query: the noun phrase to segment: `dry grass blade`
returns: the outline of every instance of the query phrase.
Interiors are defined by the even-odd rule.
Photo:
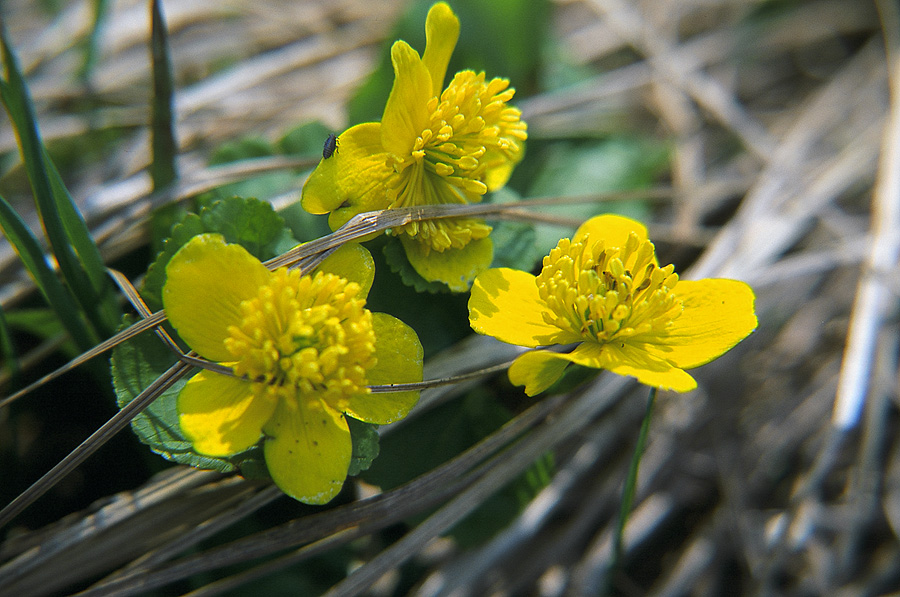
[[[272,554],[299,544],[315,541],[358,525],[371,532],[415,514],[459,492],[482,476],[485,468],[477,465],[548,415],[561,401],[557,400],[536,405],[506,425],[499,431],[444,465],[403,486],[375,497],[296,520],[284,525],[172,563],[153,570],[132,572],[82,593],[95,597],[102,595],[127,595],[167,584],[191,575]],[[348,540],[353,537],[342,536],[341,541]],[[308,552],[302,552],[301,557],[308,557]]]
[[[897,269],[900,232],[897,20],[894,3],[833,0],[763,3],[752,0],[554,0],[551,9],[554,58],[571,69],[548,90],[520,101],[535,152],[559,142],[581,147],[623,132],[664,139],[671,149],[668,185],[633,194],[599,193],[581,197],[548,197],[512,204],[366,214],[332,235],[305,245],[269,264],[312,268],[320,257],[350,239],[417,219],[461,215],[565,225],[580,223],[545,206],[636,199],[651,207],[650,229],[659,253],[688,277],[734,277],[754,285],[761,328],[731,354],[698,370],[699,392],[659,397],[614,595],[767,594],[791,596],[889,594],[900,591],[900,461],[898,417]],[[196,589],[195,595],[223,594],[285,570],[349,544],[360,561],[333,595],[574,595],[603,589],[620,491],[644,404],[603,377],[570,397],[537,403],[471,450],[404,486],[381,493],[358,483],[357,500],[314,514],[306,512],[227,543],[202,541],[273,499],[274,490],[233,477],[180,471],[46,528],[8,537],[0,549],[0,595],[83,590],[88,595],[137,594],[215,570],[217,581]],[[123,135],[125,149],[107,163],[86,168],[72,188],[108,259],[146,243],[145,223],[154,208],[218,186],[271,172],[297,172],[315,163],[319,156],[250,160],[226,166],[208,166],[209,147],[250,134],[275,138],[300,121],[319,120],[336,131],[345,125],[347,100],[368,72],[401,4],[384,1],[167,2],[178,87],[181,186],[154,196],[145,173],[146,6],[137,0],[116,3],[90,91],[66,79],[72,33],[89,31],[87,2],[74,2],[51,24],[27,1],[4,4],[32,84],[45,137],[60,144],[97,130]],[[506,529],[478,547],[465,549],[444,535],[446,529],[551,446],[555,455],[556,476]],[[426,362],[426,379],[451,378],[514,359],[518,349],[473,336]],[[478,382],[428,388],[408,420],[379,430],[386,437],[418,422]],[[32,286],[17,273],[14,256],[0,249],[3,306],[21,301]],[[81,550],[96,567],[66,570],[52,586],[40,582]],[[106,99],[88,119],[64,109],[90,96]],[[302,179],[267,198],[280,207],[295,203]],[[412,568],[422,571],[415,586],[390,584]],[[108,557],[115,545],[144,548]],[[10,135],[0,131],[0,151],[13,147]]]
[[[872,214],[871,251],[864,265],[868,273],[858,290],[850,325],[835,407],[834,424],[840,429],[855,427],[859,419],[869,385],[870,366],[875,351],[876,337],[895,297],[890,285],[882,280],[882,274],[896,268],[900,259],[900,15],[893,4],[882,2],[882,28],[886,36],[888,79],[890,88],[891,106],[882,142],[878,178],[874,191]]]
[[[74,469],[92,454],[110,438],[126,427],[134,417],[151,403],[163,392],[189,371],[190,367],[179,362],[170,369],[115,415],[49,471],[0,511],[0,527],[4,526],[53,486],[56,482]]]

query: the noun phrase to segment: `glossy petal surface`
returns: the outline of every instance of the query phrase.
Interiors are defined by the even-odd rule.
[[[358,283],[361,288],[361,295],[366,296],[371,288],[375,273],[375,264],[371,253],[364,247],[357,243],[346,243],[340,247],[320,264],[319,270],[337,275],[349,281]]]
[[[468,305],[471,326],[476,332],[494,337],[506,343],[530,347],[554,344],[564,344],[580,341],[580,337],[567,334],[558,328],[543,321],[542,313],[549,311],[539,296],[534,276],[526,272],[505,268],[494,268],[486,271],[478,276],[473,286]]]
[[[385,208],[388,199],[385,194],[384,182],[391,173],[386,164],[387,156],[381,144],[381,125],[377,123],[365,123],[350,128],[339,136],[339,148],[331,158],[321,160],[318,166],[310,175],[302,190],[301,205],[308,213],[319,214],[339,212],[345,215],[344,222],[357,213]]]
[[[403,41],[397,41],[392,45],[391,56],[395,77],[391,93],[387,102],[382,120],[382,145],[387,152],[401,155],[410,153],[417,138],[428,124],[430,115],[426,105],[433,95],[431,76],[416,51]]]
[[[625,246],[630,234],[634,233],[641,240],[648,240],[648,234],[646,226],[635,220],[614,214],[605,214],[591,218],[579,227],[572,239],[573,242],[580,242],[589,234],[592,243],[602,242],[607,246],[621,247]]]
[[[508,373],[510,381],[515,385],[525,386],[525,393],[529,396],[534,396],[544,391],[556,382],[563,374],[566,368],[571,362],[567,355],[549,351],[540,350],[525,353],[517,358],[510,367]]]
[[[758,323],[754,310],[755,297],[751,288],[741,281],[725,279],[706,279],[697,281],[680,280],[675,290],[677,296],[684,301],[684,310],[681,316],[674,321],[670,333],[661,339],[658,353],[683,368],[693,368],[707,363],[724,354],[754,330]]]
[[[459,36],[460,26],[459,21],[449,6],[444,1],[434,5],[430,10],[426,19],[426,47],[422,60],[428,71],[432,82],[432,96],[440,96],[448,65]]]
[[[681,281],[671,265],[660,267],[644,226],[623,216],[607,215],[591,218],[578,229],[573,240],[562,239],[544,260],[540,276],[495,268],[480,274],[475,281],[469,303],[470,323],[474,330],[509,343],[528,346],[578,343],[572,352],[532,352],[521,355],[509,369],[510,380],[532,395],[550,387],[562,374],[568,362],[630,376],[647,385],[682,392],[696,388],[696,380],[685,371],[720,357],[753,331],[757,325],[753,291],[741,281],[716,279]]]
[[[450,249],[440,252],[429,250],[422,244],[405,235],[400,237],[410,263],[419,274],[428,281],[440,281],[456,292],[463,292],[468,289],[475,276],[489,267],[493,257],[493,246],[490,237],[472,241],[461,249]]]
[[[281,490],[295,499],[308,504],[325,504],[340,492],[347,475],[352,449],[350,433],[344,416],[320,400],[301,397],[295,401],[280,400],[274,415],[264,429],[267,437],[264,448],[265,460],[272,479]]]
[[[392,316],[381,313],[373,313],[373,319],[376,335],[376,366],[368,371],[368,379],[371,385],[422,382],[423,351],[416,333],[408,326]],[[419,399],[419,391],[400,392],[358,395],[350,399],[346,412],[357,419],[371,423],[387,424],[405,417]]]
[[[251,383],[240,379],[206,371],[202,371],[189,380],[179,395],[177,404],[180,415],[180,426],[198,453],[214,456],[226,456],[246,450],[259,441],[262,429],[275,410],[275,400],[271,396],[254,394]]]
[[[193,238],[173,256],[166,268],[167,280],[162,293],[164,306],[170,322],[189,346],[203,357],[218,362],[230,360],[232,355],[224,347],[224,341],[228,336],[228,327],[239,323],[241,319],[240,302],[255,296],[259,286],[265,284],[270,275],[269,270],[239,245],[226,244],[222,236],[217,234],[204,234]]]

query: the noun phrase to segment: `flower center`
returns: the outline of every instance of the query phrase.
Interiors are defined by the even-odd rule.
[[[522,143],[528,136],[519,109],[505,105],[514,95],[507,79],[495,78],[486,83],[484,73],[458,72],[440,97],[432,97],[427,106],[430,118],[414,143],[410,155],[389,155],[388,166],[401,176],[393,177],[389,191],[394,198],[390,207],[412,207],[417,205],[478,202],[487,191],[504,184],[514,164],[521,158]],[[492,228],[478,219],[460,219],[451,221],[441,220],[411,223],[403,228],[403,232],[416,237],[440,252],[448,248],[462,248],[472,240],[487,236]]]
[[[314,393],[337,407],[342,400],[367,391],[366,371],[375,365],[375,339],[371,312],[364,307],[365,300],[358,297],[360,286],[333,274],[319,272],[312,276],[302,276],[299,271],[282,268],[273,272],[270,282],[260,288],[257,296],[241,303],[241,324],[229,327],[225,346],[234,357],[234,374],[259,382],[254,384],[254,391],[272,393],[292,399],[299,394]]]
[[[679,280],[673,265],[661,267],[655,264],[653,243],[631,234],[624,247],[608,247],[601,243],[589,243],[587,237],[581,242],[572,242],[563,238],[543,261],[543,268],[537,279],[539,294],[554,313],[544,315],[545,322],[593,341],[604,343],[616,339],[641,339],[662,333],[682,313],[683,303],[672,292]]]

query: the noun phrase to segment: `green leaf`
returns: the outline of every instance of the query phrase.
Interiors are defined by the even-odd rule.
[[[295,190],[302,182],[296,173],[285,169],[262,173],[218,187],[202,195],[202,200],[215,200],[229,198],[234,196],[249,197],[274,197]],[[237,140],[224,143],[216,148],[210,161],[212,166],[277,155],[277,148],[266,139],[260,136],[254,135],[244,137]]]
[[[0,227],[48,304],[81,350],[87,350],[95,345],[97,339],[85,322],[77,305],[69,292],[63,285],[47,263],[39,243],[28,228],[4,198],[0,196]]]
[[[161,292],[166,279],[165,268],[172,256],[186,243],[195,236],[206,231],[199,216],[195,214],[185,214],[183,219],[172,227],[171,234],[163,243],[163,248],[154,261],[149,267],[141,288],[141,294],[150,309],[154,311],[162,308]]]
[[[384,251],[378,249],[391,241],[396,241],[383,235],[367,243],[375,262],[375,280],[367,299],[367,307],[374,312],[383,312],[394,316],[413,328],[420,338],[426,357],[455,343],[471,332],[468,326],[459,325],[459,321],[467,321],[468,313],[468,295],[464,293],[438,292],[425,297],[416,291],[414,287],[405,285],[398,279],[398,275],[390,271]]]
[[[668,149],[664,144],[653,141],[625,138],[615,138],[599,142],[583,143],[557,143],[547,149],[543,156],[543,161],[527,195],[533,197],[549,197],[589,195],[607,191],[634,189],[651,186],[668,166]],[[580,204],[563,204],[541,208],[542,213],[583,220],[602,213],[616,213],[640,220],[646,220],[651,209],[645,201],[612,201]],[[570,231],[551,226],[539,226],[537,230],[536,246],[546,255],[557,243],[560,237],[570,235]]]
[[[531,271],[545,254],[536,244],[537,235],[533,224],[522,222],[502,221],[492,222],[493,229],[491,236],[494,247],[494,260],[491,267],[504,267],[526,271]],[[513,203],[520,199],[518,193],[508,188],[503,188],[491,194],[491,201],[498,204]]]
[[[502,221],[495,224],[491,235],[494,245],[494,260],[491,267],[504,267],[526,271],[531,271],[545,254],[535,244],[537,236],[534,226],[527,223]]]
[[[283,219],[277,214],[269,203],[254,198],[232,197],[214,203],[201,211],[200,216],[205,232],[214,232],[221,233],[227,242],[240,244],[256,257],[263,261],[276,256],[298,244],[292,236]]]
[[[162,287],[165,282],[165,268],[172,256],[187,242],[196,235],[211,232],[223,234],[227,242],[240,244],[256,257],[263,261],[280,254],[297,244],[290,231],[269,203],[250,198],[233,197],[213,202],[198,214],[186,214],[182,220],[172,228],[171,236],[163,242],[163,248],[149,268],[140,292],[151,309],[156,310],[162,307],[161,295]]]
[[[351,435],[352,445],[352,451],[350,464],[347,476],[357,476],[363,471],[368,470],[380,451],[379,441],[378,426],[360,421],[350,417],[346,417]]]
[[[174,122],[174,79],[166,26],[160,0],[152,0],[151,5],[151,44],[153,83],[152,113],[151,117],[152,159],[149,168],[154,190],[159,190],[168,186],[178,178],[176,161],[178,150]]]
[[[235,462],[244,463],[248,458],[247,452],[224,459],[197,454],[182,433],[178,424],[177,397],[187,380],[183,378],[166,391],[147,408],[133,419],[131,426],[140,441],[168,460],[200,468],[227,472],[235,469]],[[175,363],[176,358],[154,334],[146,333],[130,341],[118,345],[113,351],[111,360],[113,383],[119,407],[124,407],[157,378]],[[124,325],[130,324],[130,318],[126,317]]]
[[[484,70],[489,77],[501,77],[509,79],[512,86],[517,88],[517,97],[532,90],[540,67],[541,54],[535,50],[547,36],[550,19],[550,3],[545,0],[495,0],[488,2],[477,0],[449,2],[459,16],[461,23],[460,39],[448,72],[448,79],[454,73],[463,69]]]
[[[329,134],[336,133],[319,122],[315,121],[303,124],[290,130],[284,134],[277,144],[278,149],[284,154],[300,156],[313,155],[321,155],[324,142]]]
[[[526,271],[531,271],[540,260],[544,254],[535,244],[537,236],[534,226],[528,223],[502,221],[495,224],[491,235],[494,245],[494,260],[491,267],[504,267]]]
[[[99,53],[99,48],[103,30],[108,12],[109,4],[108,0],[92,0],[93,22],[90,33],[83,43],[83,55],[82,64],[79,71],[79,77],[84,83],[89,84]]]
[[[253,135],[244,137],[234,141],[226,142],[216,148],[210,160],[210,165],[218,165],[250,159],[273,156],[277,153],[274,146],[267,140],[260,136]]]

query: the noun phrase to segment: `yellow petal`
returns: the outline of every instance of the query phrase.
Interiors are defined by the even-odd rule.
[[[623,247],[632,232],[636,234],[640,240],[648,240],[648,233],[646,227],[641,223],[626,217],[613,214],[604,214],[590,219],[583,223],[576,232],[572,242],[579,242],[589,233],[591,244],[603,240],[606,246]]]
[[[386,208],[388,199],[385,194],[384,181],[392,172],[386,164],[387,155],[381,145],[381,125],[377,123],[365,123],[350,128],[338,137],[339,148],[330,158],[321,160],[304,185],[301,198],[301,205],[308,213],[319,214],[345,210],[349,212],[344,221],[357,213]]]
[[[510,381],[515,385],[525,386],[525,393],[529,396],[533,396],[542,392],[555,383],[563,374],[570,361],[567,359],[567,355],[543,350],[538,350],[525,353],[518,357],[510,367],[508,373]]]
[[[403,41],[396,41],[392,47],[391,54],[395,77],[392,89],[386,105],[381,124],[381,141],[385,151],[401,156],[406,156],[411,153],[416,140],[428,125],[430,114],[427,108],[428,101],[433,97],[431,77],[428,70],[416,51]]]
[[[267,438],[265,443],[264,452],[267,467],[273,480],[280,489],[293,498],[308,504],[325,504],[339,493],[346,478],[351,456],[352,447],[349,429],[343,415],[318,399],[300,396],[296,401],[280,400],[277,409],[264,429]]]
[[[405,250],[406,255],[411,265],[425,280],[442,282],[455,292],[463,292],[469,289],[472,280],[489,266],[493,259],[493,245],[489,237],[471,241],[461,249],[448,249],[442,252],[426,249],[425,245],[403,234],[400,238]]]
[[[658,340],[659,354],[684,369],[693,368],[709,362],[725,353],[752,332],[758,324],[754,311],[754,293],[748,285],[737,280],[721,279],[705,279],[697,281],[678,281],[674,291],[677,297],[683,301],[684,310],[664,336]]]
[[[416,334],[409,326],[389,315],[382,313],[373,313],[373,324],[376,336],[376,351],[377,365],[367,372],[368,383],[374,385],[417,382],[422,381],[423,350]],[[385,424],[404,418],[419,399],[419,391],[404,392],[365,394],[351,398],[345,412],[357,419],[370,423]]]
[[[508,181],[515,166],[524,154],[524,152],[519,152],[516,159],[513,161],[508,160],[500,161],[496,161],[496,165],[487,169],[484,175],[484,182],[489,191],[494,191],[503,187]]]
[[[426,47],[422,59],[431,77],[432,87],[432,96],[437,97],[441,95],[448,65],[459,36],[460,26],[459,20],[448,5],[440,1],[429,10],[426,20]]]
[[[493,336],[502,341],[512,344],[531,347],[553,344],[565,344],[580,341],[580,336],[564,333],[560,328],[543,322],[542,314],[551,312],[538,294],[535,276],[522,271],[505,268],[494,268],[481,273],[474,282],[468,304],[470,325],[478,333]]]
[[[697,387],[696,381],[685,371],[666,360],[655,356],[643,346],[634,346],[630,344],[613,342],[602,344],[584,342],[565,357],[572,362],[583,366],[606,369],[620,375],[634,377],[641,383],[662,389],[668,389],[680,392],[687,392]]]
[[[198,453],[213,456],[226,456],[246,450],[256,444],[260,438],[262,428],[275,411],[275,400],[266,394],[254,395],[251,383],[240,379],[206,371],[202,371],[189,380],[178,396],[177,405],[181,429]]]
[[[167,279],[162,292],[163,303],[169,320],[187,344],[203,357],[216,362],[226,361],[232,358],[224,346],[228,327],[241,322],[240,302],[257,295],[259,287],[267,282],[271,274],[259,261],[238,244],[226,244],[221,234],[203,234],[193,238],[172,257],[166,268]]]
[[[362,289],[361,297],[367,296],[374,279],[375,267],[374,260],[370,252],[357,242],[348,242],[341,246],[325,259],[319,266],[319,270],[337,275],[349,281],[358,283]]]

